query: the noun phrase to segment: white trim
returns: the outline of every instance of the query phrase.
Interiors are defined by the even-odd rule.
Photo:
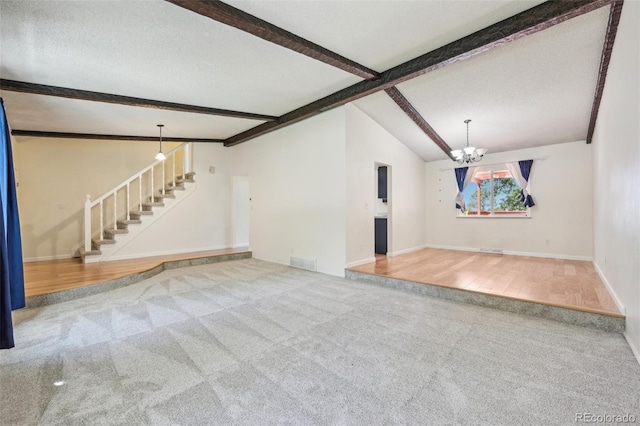
[[[247,243],[240,243],[234,244],[230,247],[232,248],[236,248],[249,247],[249,242],[245,242]]]
[[[544,253],[523,252],[515,251],[503,251],[503,254],[508,255],[520,256],[533,257],[547,258],[558,259],[570,260],[587,261],[592,261],[592,258],[589,256],[581,256],[564,254]]]
[[[638,362],[639,364],[640,362],[640,353],[633,343],[628,334],[627,331],[625,331],[622,333],[625,338],[635,357]]]
[[[214,246],[212,247],[190,248],[186,249],[165,251],[155,252],[148,252],[135,254],[131,254],[111,257],[107,260],[101,261],[103,262],[132,259],[151,257],[156,256],[171,255],[188,253],[204,251],[208,251],[226,249],[232,248],[228,246]]]
[[[593,264],[597,273],[612,297],[617,307],[622,314],[626,316],[626,310],[620,299],[609,282],[601,269],[594,259]]]
[[[570,260],[592,261],[592,258],[589,256],[580,256],[563,254],[543,253],[524,252],[516,251],[512,251],[504,250],[503,253],[505,255],[522,256],[533,257],[548,258]],[[426,244],[425,247],[430,248],[463,251],[476,252],[480,252],[480,248],[463,247],[453,246],[440,245]]]
[[[37,257],[23,258],[23,263],[35,262],[52,260],[67,259],[75,257],[69,254],[65,254],[67,255],[57,255],[43,256]]]
[[[387,253],[387,256],[392,257],[417,251],[421,250],[427,247],[426,245],[422,245],[418,246],[401,250]]]
[[[376,258],[375,257],[371,257],[371,258],[359,260],[360,261],[349,262],[351,263],[346,264],[346,268],[350,268],[366,264],[375,262],[376,260]]]

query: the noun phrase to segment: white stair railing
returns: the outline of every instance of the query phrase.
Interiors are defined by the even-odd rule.
[[[109,224],[116,230],[118,218],[122,217],[130,221],[131,204],[130,206],[131,188],[137,186],[138,192],[138,211],[142,211],[144,202],[148,199],[151,204],[156,200],[156,189],[160,189],[162,195],[166,194],[166,184],[171,183],[172,187],[176,188],[176,162],[181,166],[182,178],[185,179],[187,174],[193,171],[192,143],[184,143],[166,154],[166,159],[157,161],[133,175],[92,202],[90,196],[86,194],[84,210],[84,245],[85,251],[92,251],[92,236],[99,236],[100,241],[104,239],[105,223],[105,208],[110,202],[113,211],[109,212],[113,222]],[[98,231],[94,234],[93,213],[97,207],[99,210]],[[167,161],[171,161],[171,179],[167,182],[165,178],[165,170]],[[118,194],[123,195],[125,208],[118,211]],[[154,176],[158,167],[161,167],[161,183],[159,186]],[[179,154],[181,158],[176,161]]]

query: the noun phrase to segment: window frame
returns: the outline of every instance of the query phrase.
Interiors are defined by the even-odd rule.
[[[490,210],[488,215],[476,214],[470,215],[466,214],[459,209],[456,209],[456,218],[473,219],[531,219],[531,207],[525,207],[525,212],[518,214],[513,214],[495,213],[494,208],[494,172],[507,170],[511,174],[506,162],[503,163],[498,163],[485,166],[477,166],[477,172],[489,172],[490,178],[489,177],[490,185]],[[531,181],[529,181],[529,188],[531,184]],[[514,179],[512,175],[510,179]]]

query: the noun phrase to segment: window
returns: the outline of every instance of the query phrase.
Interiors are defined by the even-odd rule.
[[[486,168],[477,168],[468,185],[462,193],[466,207],[465,211],[457,210],[458,216],[467,217],[529,217],[529,210],[521,199],[521,188],[506,165],[502,164]]]

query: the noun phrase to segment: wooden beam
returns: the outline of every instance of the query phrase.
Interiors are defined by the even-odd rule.
[[[84,90],[17,81],[12,80],[0,79],[0,90],[19,92],[81,100],[100,102],[131,106],[169,110],[192,113],[206,114],[211,115],[267,121],[272,121],[277,119],[277,117],[265,115],[198,106],[146,99]]]
[[[10,132],[14,136],[22,136],[46,138],[57,138],[80,139],[103,140],[118,140],[141,141],[158,142],[160,138],[156,136],[152,137],[143,136],[121,135],[92,134],[82,133],[49,132],[43,131],[19,130],[15,129]],[[163,142],[196,142],[219,143],[225,142],[223,139],[209,139],[201,138],[179,137],[163,137]]]
[[[590,119],[588,130],[586,143],[590,144],[592,140],[605,84],[608,68],[620,18],[623,2],[624,1],[614,1],[611,6],[606,34],[601,58],[598,78]]]
[[[258,37],[325,63],[368,80],[379,78],[379,73],[320,46],[312,42],[236,8],[217,0],[165,0],[171,3],[217,21],[244,31]]]
[[[383,72],[378,80],[365,80],[287,113],[274,122],[265,123],[231,137],[225,141],[225,146],[232,146],[305,119],[325,111],[348,103],[427,73],[491,50],[527,36],[544,30],[567,20],[610,4],[614,0],[562,0],[560,1],[548,1],[469,35]]]
[[[385,91],[395,102],[423,131],[448,157],[454,160],[454,158],[451,153],[451,148],[433,128],[429,124],[396,87],[386,88]]]

